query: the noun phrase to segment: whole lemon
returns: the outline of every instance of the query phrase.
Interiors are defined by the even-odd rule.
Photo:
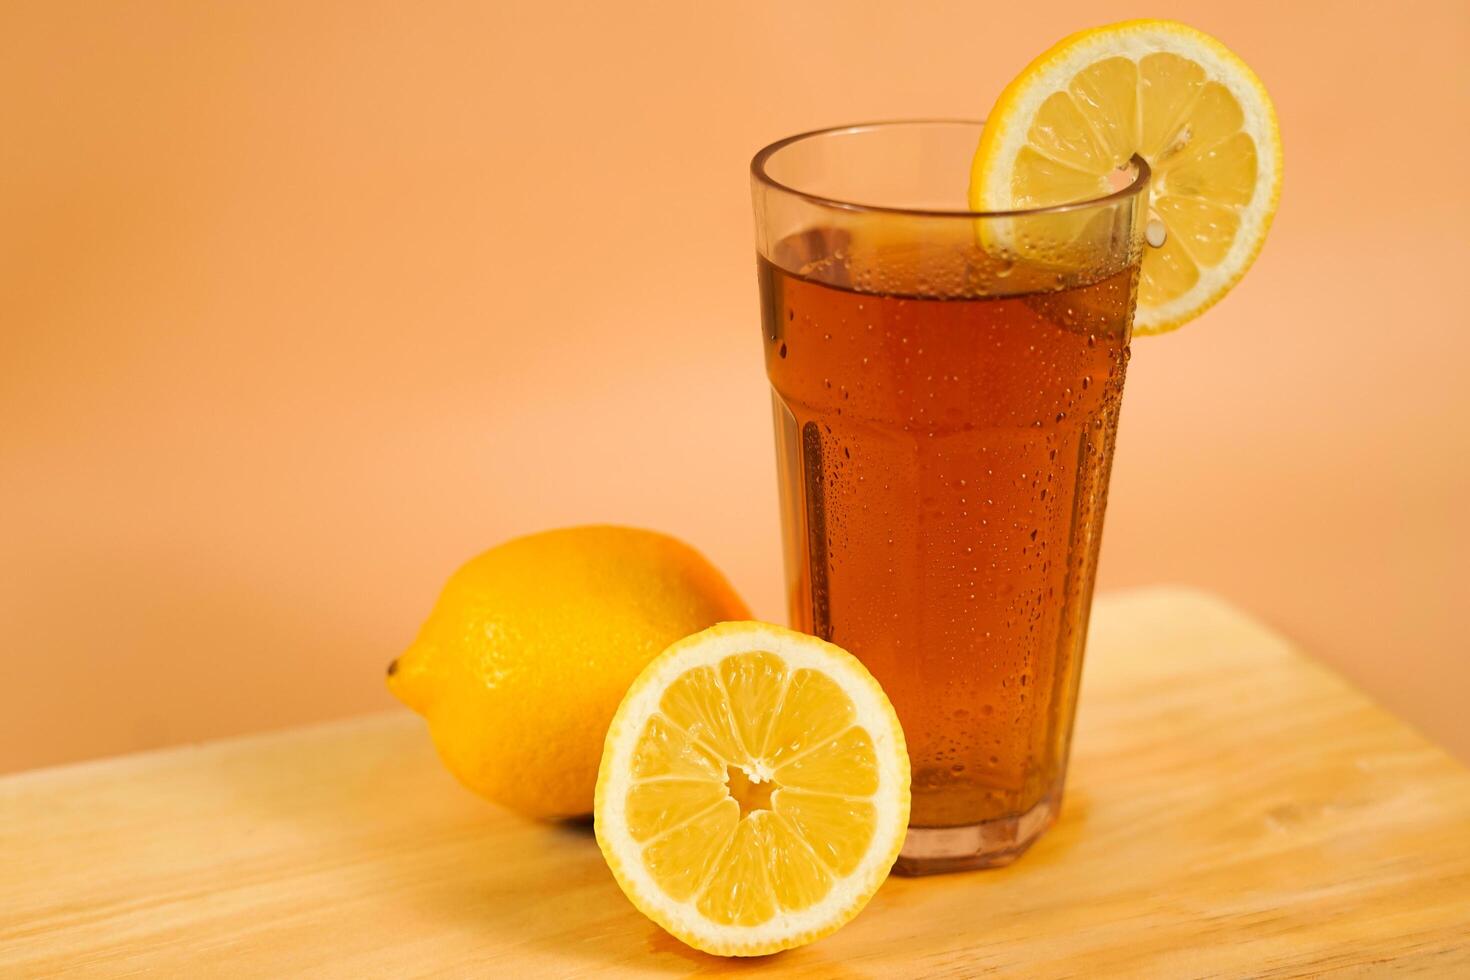
[[[469,561],[451,577],[413,645],[387,668],[389,691],[426,719],[437,750],[450,771],[468,788],[494,801],[536,818],[590,814],[605,734],[622,697],[644,666],[674,641],[721,621],[750,619],[749,611],[722,575],[695,549],[667,535],[625,527],[585,526],[538,533],[506,542]]]

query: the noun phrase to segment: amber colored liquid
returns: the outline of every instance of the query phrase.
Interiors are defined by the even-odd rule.
[[[1050,280],[1037,269],[996,267],[978,250],[937,264],[962,271],[944,282],[925,271],[936,263],[892,260],[896,273],[885,276],[883,251],[869,252],[862,270],[840,252],[800,265],[802,248],[820,253],[833,236],[819,232],[783,242],[776,253],[801,276],[760,260],[767,371],[773,388],[792,625],[842,645],[861,659],[888,693],[904,726],[912,765],[912,826],[950,827],[1015,816],[1060,792],[1069,745],[1126,363],[1136,267],[1072,288],[1042,289]],[[994,285],[1037,283],[1036,290],[1002,297],[966,295],[965,275]],[[865,292],[853,282],[901,287],[887,292]]]

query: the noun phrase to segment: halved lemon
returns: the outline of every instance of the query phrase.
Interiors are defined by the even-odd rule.
[[[620,886],[635,906],[679,940],[717,955],[758,956],[808,943],[841,927],[860,911],[884,881],[902,846],[909,812],[909,766],[903,734],[890,702],[867,670],[850,654],[817,638],[761,622],[722,623],[676,643],[651,662],[631,687],[610,725],[596,788],[595,827],[599,845]]]
[[[1164,20],[1134,20],[1072,34],[1036,59],[1002,92],[985,125],[972,169],[969,201],[979,210],[1033,208],[1105,196],[1134,153],[1143,156],[1153,171],[1147,247],[1142,262],[1135,333],[1158,333],[1177,327],[1216,303],[1244,274],[1262,246],[1278,202],[1283,157],[1275,111],[1264,86],[1247,65],[1219,41],[1186,25]]]

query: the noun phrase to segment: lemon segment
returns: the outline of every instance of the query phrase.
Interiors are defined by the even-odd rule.
[[[863,800],[789,790],[781,792],[776,800],[776,812],[788,820],[807,841],[814,842],[813,849],[826,866],[839,875],[849,874],[855,868],[870,845],[874,820],[873,804]]]
[[[773,719],[768,738],[766,753],[771,765],[779,766],[798,757],[810,748],[827,743],[852,725],[856,717],[851,702],[844,698],[838,684],[820,671],[799,669],[792,672],[783,703],[785,709]]]
[[[873,678],[853,657],[824,641],[765,623],[723,623],[676,643],[652,662],[631,686],[609,729],[596,790],[596,834],[615,877],[634,905],[671,933],[696,948],[722,955],[758,955],[797,946],[829,933],[855,916],[884,880],[902,845],[909,811],[909,770],[903,735],[891,706]]]
[[[829,894],[835,874],[811,846],[808,835],[802,833],[784,814],[762,815],[769,837],[767,879],[772,885],[776,900],[783,910],[797,911],[810,907]]]
[[[1163,332],[1189,321],[1219,300],[1242,276],[1262,247],[1279,199],[1283,155],[1274,107],[1257,75],[1219,41],[1184,25],[1164,20],[1135,20],[1084,31],[1066,38],[1035,60],[1003,91],[985,124],[971,174],[970,203],[974,209],[992,211],[1035,208],[1093,200],[1108,195],[1135,153],[1152,168],[1148,221],[1157,228],[1143,254],[1134,329],[1139,334]],[[988,246],[1038,254],[1084,235],[1087,211],[1032,217],[981,231]],[[1025,222],[1032,239],[1015,230]]]
[[[739,805],[727,798],[646,844],[643,850],[643,858],[650,874],[665,892],[677,901],[687,901],[695,896],[708,879],[716,860],[722,857],[733,837],[740,820]]]
[[[811,750],[774,770],[773,778],[783,787],[865,797],[877,792],[879,780],[875,750],[866,730],[860,727],[852,727],[831,741],[818,745]]]

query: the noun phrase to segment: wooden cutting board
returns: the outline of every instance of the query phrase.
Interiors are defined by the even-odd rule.
[[[1023,975],[1275,976],[1410,969],[1437,977],[1470,976],[1470,771],[1253,620],[1208,595],[1171,588],[1105,596],[1097,602],[1069,790],[1061,821],[1031,852],[1010,868],[930,879],[891,879],[852,925],[813,946],[757,961],[720,961],[684,947],[632,910],[608,875],[588,826],[526,823],[460,789],[437,762],[422,723],[407,712],[11,776],[0,781],[0,976],[565,977],[614,972],[655,976],[735,971],[823,977]]]

